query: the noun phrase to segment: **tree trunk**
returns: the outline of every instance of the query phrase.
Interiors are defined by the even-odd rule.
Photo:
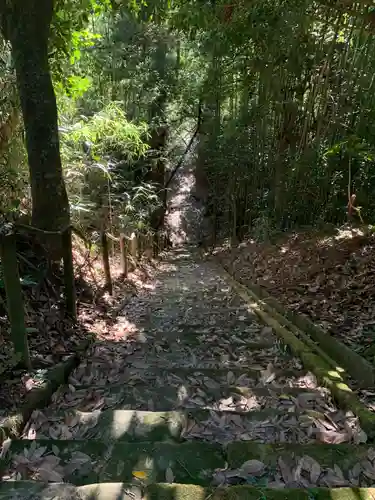
[[[0,7],[0,13],[4,35],[10,40],[17,76],[17,83],[21,104],[26,134],[26,144],[28,155],[32,202],[32,222],[36,227],[49,231],[56,231],[68,225],[70,220],[68,199],[63,178],[59,146],[56,100],[52,83],[48,61],[48,45],[50,25],[53,13],[53,0],[13,0]]]

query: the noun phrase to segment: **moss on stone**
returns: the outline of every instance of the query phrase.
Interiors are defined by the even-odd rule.
[[[91,460],[79,467],[63,479],[75,485],[83,485],[97,482],[99,478],[98,472],[104,467],[106,459],[106,453],[109,447],[105,443],[93,440],[57,440],[39,439],[34,441],[30,440],[13,440],[8,454],[9,458],[8,463],[11,462],[12,454],[23,454],[24,449],[30,449],[31,445],[37,448],[45,447],[44,454],[49,453],[54,454],[55,450],[59,449],[59,456],[61,460],[61,465],[66,465],[71,461],[72,455],[76,452],[81,452],[89,456]]]
[[[299,339],[290,331],[281,325],[277,320],[264,310],[260,299],[257,300],[254,296],[247,293],[245,287],[238,283],[229,275],[232,284],[242,298],[248,302],[264,323],[268,324],[283,341],[290,346],[295,355],[299,357],[306,368],[314,373],[322,384],[328,388],[340,406],[352,410],[359,417],[362,427],[370,438],[375,438],[375,414],[366,408],[360,401],[345,382],[339,372],[334,370],[322,359],[317,355],[304,343]]]
[[[287,499],[300,500],[372,500],[375,496],[375,489],[369,488],[341,488],[331,489],[325,488],[297,489],[277,489],[259,488],[248,486],[234,486],[227,488],[218,488],[214,490],[207,488],[202,488],[195,485],[165,484],[150,485],[147,489],[147,496],[149,500],[204,500],[208,498],[212,500],[283,500]]]
[[[134,471],[140,471],[146,483],[166,481],[166,470],[170,468],[176,481],[184,484],[191,483],[202,485],[206,485],[210,483],[214,469],[226,466],[221,446],[198,442],[192,442],[179,444],[171,443],[144,443],[117,443],[114,447],[112,455],[101,476],[102,481],[119,481],[128,482],[134,481]]]
[[[363,445],[355,446],[348,444],[333,445],[323,444],[307,444],[303,445],[295,444],[265,444],[249,442],[234,442],[229,444],[227,449],[228,463],[230,468],[238,468],[246,461],[252,459],[258,459],[268,466],[273,467],[277,465],[277,461],[280,456],[287,457],[300,457],[307,455],[313,458],[323,467],[332,467],[336,464],[344,471],[348,470],[361,460],[367,457],[367,453],[370,446]]]

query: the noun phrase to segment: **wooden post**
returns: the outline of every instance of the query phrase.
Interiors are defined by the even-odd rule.
[[[63,256],[64,276],[65,300],[67,314],[68,313],[75,321],[77,318],[76,295],[74,271],[72,249],[72,231],[70,226],[62,234],[62,244]]]
[[[120,236],[120,245],[121,261],[121,265],[122,273],[126,279],[127,275],[128,277],[128,241],[125,235],[126,234],[121,233]]]
[[[137,251],[138,245],[137,236],[134,232],[131,234],[130,241],[130,252],[133,258],[136,258],[137,256]]]
[[[148,234],[145,237],[145,242],[144,255],[149,259],[151,259],[153,255],[153,239],[152,235]]]
[[[102,254],[103,268],[105,276],[105,285],[106,289],[111,296],[113,293],[113,289],[111,276],[110,269],[109,256],[108,241],[107,236],[104,230],[101,233],[101,240]]]
[[[141,260],[144,250],[144,244],[145,238],[143,234],[141,233],[139,233],[137,238],[138,240],[138,260]]]
[[[11,336],[16,356],[20,358],[20,363],[28,369],[31,369],[31,365],[25,321],[23,300],[17,260],[15,235],[11,226],[7,232],[1,236],[0,246],[1,254],[1,259],[4,283],[6,294],[8,312],[11,328]]]
[[[153,245],[153,257],[156,258],[158,257],[159,251],[159,233],[157,232],[156,231],[153,235],[152,241]]]

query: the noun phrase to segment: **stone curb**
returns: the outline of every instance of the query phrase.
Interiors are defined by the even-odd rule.
[[[371,439],[375,439],[375,414],[366,408],[353,392],[347,384],[339,371],[332,369],[332,364],[312,350],[312,347],[303,342],[291,331],[284,326],[265,308],[264,303],[256,294],[240,283],[236,280],[221,266],[221,272],[230,284],[243,299],[246,302],[251,304],[251,308],[260,318],[265,323],[272,327],[277,335],[287,344],[289,345],[296,356],[300,358],[305,368],[314,373],[320,382],[330,390],[333,396],[341,407],[352,410],[359,418],[363,429]]]
[[[18,481],[11,485],[4,485],[0,490],[0,498],[6,500],[13,498],[23,498],[24,500],[53,498],[57,500],[79,498],[83,500],[156,500],[203,500],[207,499],[218,500],[284,500],[288,498],[296,500],[371,500],[375,498],[375,488],[318,488],[304,489],[300,488],[286,489],[274,489],[246,485],[212,488],[206,488],[191,484],[175,484],[157,483],[144,487],[138,487],[124,483],[99,483],[78,487],[65,483],[57,483],[49,485],[37,484],[26,481]]]
[[[323,349],[326,354],[322,357],[328,356],[338,364],[342,366],[356,381],[363,388],[375,386],[375,370],[371,363],[342,342],[335,338],[326,331],[312,322],[306,315],[289,310],[273,297],[262,287],[238,278],[238,283],[246,288],[264,302],[264,306],[272,308],[271,315],[280,314],[285,322],[290,323],[286,325],[290,330],[290,325],[307,335]],[[224,264],[221,260],[216,257],[212,260],[217,263],[237,282],[237,278],[232,272],[229,266]]]

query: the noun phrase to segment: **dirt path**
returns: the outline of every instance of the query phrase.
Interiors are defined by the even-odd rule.
[[[22,440],[12,442],[4,475],[0,498],[101,498],[105,499],[138,498],[147,495],[165,499],[179,496],[179,487],[167,488],[156,483],[180,483],[186,485],[180,493],[188,498],[200,495],[215,497],[218,490],[200,494],[193,485],[210,486],[244,484],[256,487],[246,492],[248,498],[289,498],[284,488],[303,488],[300,498],[327,498],[313,487],[369,486],[375,482],[375,451],[369,446],[357,446],[361,435],[357,418],[337,408],[328,393],[275,336],[271,329],[261,324],[255,315],[230,288],[212,264],[201,261],[193,252],[175,250],[163,263],[154,286],[132,300],[118,319],[116,329],[124,333],[118,342],[96,342],[86,358],[70,377],[69,385],[61,388],[47,409],[34,413]],[[329,440],[335,445],[321,445]],[[132,484],[126,488],[119,483]]]

